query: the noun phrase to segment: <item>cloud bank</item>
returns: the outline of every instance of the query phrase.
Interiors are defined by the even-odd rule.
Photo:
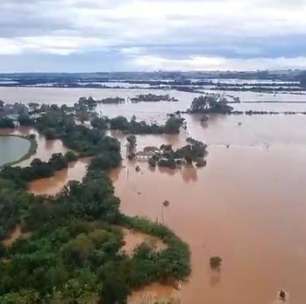
[[[11,71],[73,71],[122,70],[210,70],[218,69],[225,70],[306,68],[306,0],[293,0],[285,2],[278,0],[152,0],[34,0],[1,0],[0,5],[1,16],[0,21],[0,72]]]

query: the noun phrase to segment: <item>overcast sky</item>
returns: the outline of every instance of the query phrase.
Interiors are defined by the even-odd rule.
[[[73,72],[94,71],[209,70],[237,70],[306,68],[306,0],[150,0],[0,0],[0,72],[15,72],[26,71],[31,72],[58,71]]]

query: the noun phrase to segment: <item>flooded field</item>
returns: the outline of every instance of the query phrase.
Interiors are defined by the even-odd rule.
[[[149,121],[161,121],[165,120],[167,114],[177,111],[184,111],[188,109],[194,97],[199,96],[199,93],[189,93],[166,89],[161,90],[143,89],[97,89],[75,88],[56,88],[22,87],[0,87],[0,96],[2,100],[9,103],[20,102],[27,103],[34,102],[63,105],[63,104],[72,105],[77,102],[80,97],[84,96],[86,97],[91,96],[97,99],[112,97],[121,97],[126,99],[126,103],[117,105],[115,104],[99,105],[97,111],[103,115],[112,117],[124,114],[125,116],[131,118],[134,114],[139,119],[143,119]],[[219,93],[229,97],[231,101],[233,97],[240,97],[241,104],[232,104],[235,110],[243,111],[254,110],[276,111],[283,112],[287,111],[306,112],[306,95],[298,94],[273,94],[248,92],[220,91]],[[128,99],[140,94],[147,94],[149,93],[158,94],[162,95],[167,94],[178,99],[178,102],[153,102],[149,103],[145,102],[133,104]],[[204,93],[210,91],[202,91]]]
[[[299,304],[305,301],[304,289],[306,268],[306,226],[305,221],[306,173],[304,169],[306,165],[306,129],[300,127],[306,123],[306,118],[270,117],[217,117],[208,122],[208,126],[203,126],[194,118],[188,121],[189,133],[198,139],[206,140],[209,145],[208,166],[202,169],[186,168],[176,171],[148,169],[147,164],[142,164],[140,173],[136,172],[134,164],[126,162],[123,168],[112,173],[116,191],[122,202],[121,207],[123,211],[131,215],[142,215],[162,222],[162,203],[166,198],[171,204],[164,212],[164,221],[180,236],[189,243],[192,253],[192,275],[188,283],[183,285],[180,293],[181,303],[207,303],[218,304],[235,303],[242,304],[277,303],[277,293],[282,288],[290,293],[290,303]],[[216,255],[222,257],[223,263],[220,272],[212,272],[209,266],[209,258]],[[153,144],[150,138],[143,137],[138,141],[140,146]],[[242,119],[242,126],[236,125]],[[161,138],[160,144],[166,139]]]
[[[140,173],[135,170],[136,163],[124,161],[122,168],[113,171],[111,175],[115,185],[116,193],[121,198],[121,209],[125,214],[146,216],[154,221],[164,222],[189,244],[192,254],[192,274],[188,282],[183,284],[180,290],[155,284],[133,294],[130,302],[134,304],[142,303],[139,299],[145,299],[159,294],[161,298],[173,295],[184,304],[229,304],[274,304],[279,302],[277,296],[280,289],[286,290],[290,297],[289,304],[300,304],[305,302],[306,266],[306,186],[306,116],[300,115],[254,116],[214,116],[205,122],[201,121],[201,116],[186,116],[187,130],[178,136],[137,136],[137,150],[149,145],[159,145],[167,142],[179,147],[184,144],[186,137],[191,136],[208,144],[207,167],[200,169],[185,167],[179,170],[151,170],[145,162],[136,164],[141,168]],[[30,190],[38,194],[55,194],[71,179],[80,179],[86,171],[86,163],[80,161],[50,179],[41,180],[31,184]],[[153,104],[142,103],[135,105],[103,106],[103,113],[107,115],[136,115],[144,119],[162,119],[170,108],[159,103]],[[41,147],[37,153],[47,160],[54,151],[60,152],[66,150],[60,142],[49,142],[41,138]],[[220,272],[210,270],[209,260],[213,256],[220,256],[223,260]],[[168,107],[189,106],[193,96],[183,92],[189,97],[185,99],[184,94],[179,103],[171,103]],[[69,89],[69,101],[74,102],[82,95],[96,95]],[[280,110],[285,104],[271,103],[269,107],[276,111]],[[55,102],[58,95],[48,95],[48,91],[44,91],[46,97]],[[286,103],[286,107],[300,107],[305,105]],[[266,104],[256,103],[251,105],[267,109]],[[162,204],[166,199],[171,203],[165,209]],[[125,145],[125,137],[121,135],[120,139]],[[115,96],[123,95],[116,91]],[[68,97],[62,97],[63,103]]]

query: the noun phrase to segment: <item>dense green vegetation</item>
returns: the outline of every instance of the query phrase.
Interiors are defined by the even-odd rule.
[[[201,96],[194,98],[194,99],[189,110],[190,113],[203,113],[222,114],[230,114],[233,108],[228,105],[226,99],[218,95],[214,94],[206,94],[205,96]]]
[[[157,165],[161,167],[166,167],[174,169],[184,163],[191,165],[195,162],[196,166],[200,167],[205,166],[206,162],[204,159],[207,154],[207,146],[203,143],[199,141],[195,140],[191,138],[187,138],[187,145],[184,146],[176,150],[173,149],[172,145],[162,145],[158,151],[154,153],[154,154],[148,161],[150,166],[154,167]]]
[[[15,126],[13,120],[10,119],[10,118],[2,117],[4,118],[0,118],[0,128],[14,128]]]
[[[183,125],[184,119],[177,115],[170,115],[164,125],[158,125],[154,123],[149,124],[144,121],[137,121],[135,116],[130,121],[126,118],[122,116],[119,116],[109,120],[110,124],[110,129],[122,131],[129,134],[178,134],[182,125]]]
[[[131,100],[133,103],[144,102],[159,102],[163,101],[172,102],[176,102],[179,100],[175,99],[177,98],[171,97],[167,94],[165,95],[158,95],[152,94],[148,93],[150,94],[142,94],[137,96],[133,98],[131,98]]]
[[[0,246],[0,304],[74,304],[101,303],[105,304],[126,303],[128,294],[134,289],[155,281],[166,282],[185,279],[190,274],[189,253],[187,245],[180,240],[166,227],[138,218],[132,218],[122,215],[119,210],[120,201],[114,194],[113,186],[107,174],[107,170],[119,166],[121,159],[119,141],[105,135],[101,128],[88,128],[76,124],[72,116],[62,108],[50,107],[32,125],[49,138],[58,138],[80,155],[90,155],[94,157],[82,182],[71,181],[57,197],[36,197],[26,191],[27,183],[34,179],[53,175],[55,171],[67,167],[69,162],[77,158],[76,154],[69,152],[65,155],[55,153],[47,163],[35,158],[28,168],[6,167],[0,172],[0,240],[5,239],[19,225],[23,232],[29,232],[25,238],[20,238],[9,247]],[[161,238],[168,247],[162,251],[156,251],[147,245],[143,244],[136,248],[132,256],[127,255],[121,250],[124,243],[122,231],[123,226],[131,229],[135,229]]]

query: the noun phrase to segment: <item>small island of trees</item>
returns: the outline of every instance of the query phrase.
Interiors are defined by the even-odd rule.
[[[197,167],[202,167],[206,165],[205,157],[207,154],[207,146],[203,143],[192,138],[187,138],[187,142],[188,144],[176,150],[173,149],[172,145],[163,145],[158,149],[155,150],[151,149],[153,152],[149,154],[153,154],[148,160],[149,165],[152,167],[156,167],[157,165],[160,167],[167,167],[173,169],[179,167],[183,164],[191,165],[195,163]]]
[[[233,108],[229,106],[227,101],[226,98],[216,94],[205,94],[207,95],[197,97],[193,100],[190,108],[188,112],[191,113],[216,114],[228,114],[232,112]]]
[[[167,94],[165,95],[156,95],[152,94],[148,93],[150,94],[145,94],[139,95],[133,98],[131,98],[131,102],[133,103],[146,102],[159,102],[163,101],[170,102],[175,102],[179,101],[175,98],[173,97],[169,97],[171,96]]]

